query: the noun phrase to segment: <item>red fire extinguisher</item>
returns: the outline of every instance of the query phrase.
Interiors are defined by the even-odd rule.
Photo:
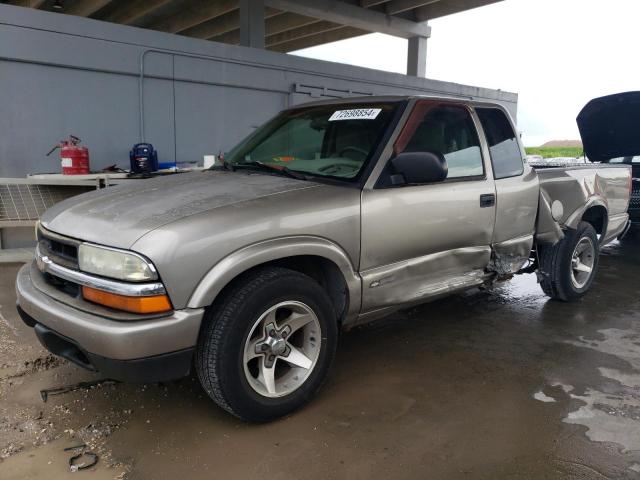
[[[70,135],[68,140],[63,140],[57,145],[52,148],[47,154],[47,156],[60,147],[60,157],[62,173],[64,175],[71,175],[90,174],[89,160],[89,151],[87,147],[79,145],[81,140],[77,136]]]

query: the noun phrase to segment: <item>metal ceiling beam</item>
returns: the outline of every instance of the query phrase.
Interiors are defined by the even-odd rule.
[[[224,34],[237,29],[239,24],[239,10],[234,10],[213,19],[211,19],[179,32],[179,34],[195,38],[203,39],[207,39],[215,36]]]
[[[63,3],[63,12],[67,14],[75,15],[83,17],[88,17],[104,7],[109,4],[112,0],[78,0],[70,3]]]
[[[404,38],[410,38],[415,36],[430,37],[430,29],[428,25],[414,22],[350,4],[335,0],[265,0],[265,3],[271,7],[353,27],[371,32],[379,32]]]
[[[502,1],[503,0],[448,0],[446,1],[440,1],[418,8],[414,11],[416,20],[421,22],[468,10]]]
[[[376,11],[383,11],[389,15],[393,15],[412,10],[419,7],[435,3],[442,0],[360,0],[360,6],[364,8],[378,7]]]
[[[191,7],[185,9],[179,13],[149,26],[150,28],[171,33],[179,33],[203,23],[234,11],[238,8],[238,0],[218,0],[214,1],[210,0],[205,2],[199,2]]]
[[[188,29],[180,32],[181,35],[203,39],[209,39],[233,31],[238,30],[240,18],[238,9],[202,23]],[[265,20],[278,15],[283,15],[281,11],[269,8],[265,8]]]
[[[233,30],[226,33],[209,38],[208,40],[216,42],[229,44],[234,45],[238,45],[240,41],[240,34],[238,29]]]
[[[20,6],[30,8],[39,9],[42,7],[46,0],[11,0],[4,2],[10,5]]]
[[[361,7],[364,8],[368,8],[382,4],[390,0],[360,0],[359,2]]]
[[[283,32],[315,23],[319,21],[318,19],[294,13],[284,13],[267,20],[266,25],[267,25],[266,32],[267,36],[278,34]]]
[[[103,19],[102,20],[110,22],[128,25],[132,24],[141,18],[166,5],[172,2],[174,0],[134,0],[126,4],[126,7],[118,9]]]
[[[318,45],[360,36],[369,33],[368,31],[348,26],[343,26],[338,29],[285,43],[280,44],[267,48],[270,50],[285,53],[302,49]]]
[[[270,39],[276,35],[283,34],[289,31],[295,31],[300,27],[308,26],[321,21],[310,17],[289,13],[282,13],[279,15],[273,16],[265,20],[265,43],[268,45],[273,43]],[[208,37],[209,40],[225,43],[236,44],[240,43],[240,34],[238,29],[233,30],[220,35]],[[314,34],[320,33],[326,30],[315,30]]]
[[[385,12],[390,15],[394,15],[439,2],[440,0],[392,0],[385,3],[384,6]]]
[[[305,26],[289,30],[279,33],[267,36],[266,41],[267,48],[276,46],[276,45],[290,42],[327,32],[329,32],[343,28],[343,25],[325,21],[317,21],[315,23]]]

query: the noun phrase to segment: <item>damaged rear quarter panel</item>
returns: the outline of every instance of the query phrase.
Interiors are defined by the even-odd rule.
[[[620,229],[618,224],[620,216],[624,216],[628,205],[629,191],[629,168],[609,165],[593,165],[582,167],[541,169],[537,171],[540,181],[541,194],[537,230],[537,237],[539,241],[553,243],[560,239],[551,234],[554,224],[563,229],[567,228],[575,229],[588,209],[595,206],[603,206],[607,211],[607,231],[603,243],[609,240],[614,231]],[[560,201],[564,209],[561,218],[557,221],[551,217],[551,206],[554,201]]]

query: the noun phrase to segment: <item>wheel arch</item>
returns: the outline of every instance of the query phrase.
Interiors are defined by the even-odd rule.
[[[269,240],[257,243],[235,251],[214,265],[201,280],[188,301],[188,308],[200,308],[207,307],[214,303],[215,299],[243,275],[255,269],[269,265],[284,267],[303,273],[315,279],[325,290],[332,301],[338,317],[342,323],[358,316],[361,304],[361,282],[346,252],[336,244],[324,238],[308,236],[297,236]]]
[[[591,224],[599,235],[605,235],[608,223],[608,208],[606,199],[600,196],[597,196],[590,199],[582,206],[572,213],[567,219],[565,223],[565,227],[573,229],[576,229],[581,221],[584,221]]]
[[[606,207],[600,204],[596,204],[588,208],[584,213],[582,217],[582,221],[586,222],[592,225],[596,231],[596,233],[602,236],[606,233],[608,222],[608,212]]]

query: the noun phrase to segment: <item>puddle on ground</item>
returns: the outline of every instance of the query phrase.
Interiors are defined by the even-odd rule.
[[[538,283],[535,274],[528,274],[526,275],[517,275],[512,279],[506,282],[499,284],[494,290],[496,294],[499,294],[503,302],[507,303],[517,301],[518,307],[533,308],[540,308],[548,301],[548,297],[543,292]]]
[[[576,341],[565,342],[578,347],[592,349],[615,357],[627,363],[630,369],[623,371],[611,368],[599,367],[598,370],[603,378],[617,382],[620,386],[605,393],[592,387],[587,388],[582,395],[571,393],[572,389],[564,388],[572,399],[585,403],[577,409],[569,413],[563,422],[587,427],[586,436],[593,441],[617,443],[622,446],[624,452],[635,451],[640,452],[640,332],[635,330],[604,329],[598,331],[601,339],[588,339],[581,337]]]
[[[612,355],[628,362],[633,369],[640,371],[640,326],[637,331],[632,330],[610,329],[599,330],[598,333],[605,338],[601,340],[595,339],[586,339],[580,336],[578,341],[565,341],[575,346],[594,349],[600,352]]]
[[[571,398],[579,400],[586,403],[577,410],[569,413],[567,417],[563,420],[565,423],[582,425],[588,428],[586,436],[593,441],[617,443],[623,446],[623,451],[640,451],[640,400],[624,395],[619,396],[608,394],[592,389],[588,389],[583,396],[571,394]]]
[[[541,391],[537,391],[533,396],[533,398],[539,401],[546,403],[553,403],[557,401],[552,397],[548,396]]]
[[[601,367],[597,370],[599,370],[602,376],[611,379],[618,381],[620,384],[636,389],[640,389],[640,374],[636,373],[627,373],[614,369]]]

